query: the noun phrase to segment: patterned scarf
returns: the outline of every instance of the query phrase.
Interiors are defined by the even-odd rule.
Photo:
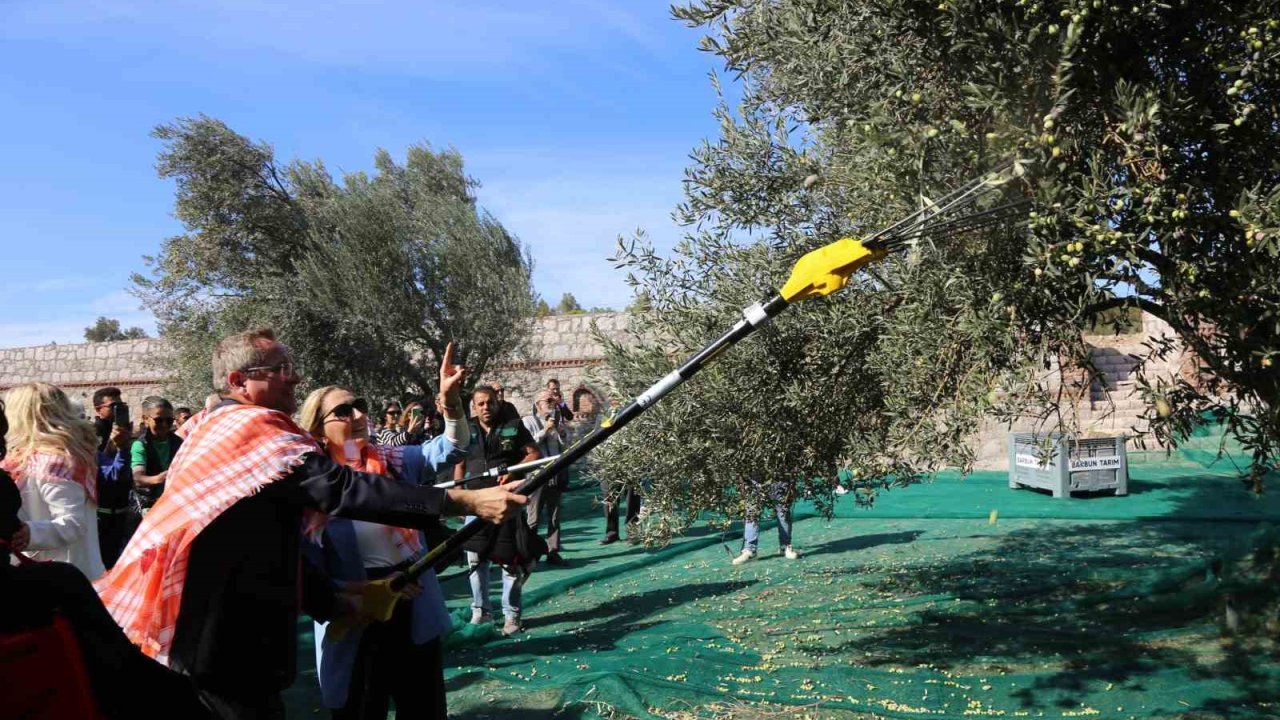
[[[97,498],[96,468],[83,467],[67,454],[37,450],[25,454],[21,457],[11,457],[3,461],[0,467],[10,473],[20,491],[24,486],[27,478],[38,478],[45,482],[68,482],[82,486],[88,499],[96,508]]]
[[[131,641],[162,664],[168,665],[188,564],[191,544],[203,529],[235,503],[288,474],[307,453],[319,451],[318,445],[284,413],[253,405],[229,405],[205,414],[187,433],[187,439],[174,458],[167,476],[166,491],[147,514],[113,569],[94,583],[105,605]]]
[[[389,468],[393,468],[398,472],[403,472],[403,454],[409,446],[390,446],[375,444],[366,444],[359,450],[359,456],[353,460],[346,460],[344,453],[333,459],[358,471],[386,476],[390,474]],[[308,509],[304,518],[304,535],[313,542],[319,544],[328,518],[326,514]],[[391,526],[384,526],[394,537],[403,542],[410,552],[416,554],[424,548],[418,530]]]

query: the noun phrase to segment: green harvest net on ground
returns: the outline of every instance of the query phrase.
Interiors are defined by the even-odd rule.
[[[566,496],[566,568],[538,568],[524,589],[526,632],[508,640],[491,628],[457,624],[445,647],[450,711],[461,718],[693,717],[934,718],[1003,717],[1054,718],[1280,718],[1280,655],[1274,642],[1277,582],[1250,570],[1255,549],[1276,546],[1270,525],[1280,519],[1280,498],[1246,492],[1229,458],[1213,463],[1217,442],[1205,436],[1175,455],[1131,455],[1129,494],[1052,499],[1047,492],[1009,489],[1005,473],[944,474],[931,483],[890,491],[865,510],[846,495],[829,521],[801,502],[795,509],[794,543],[804,555],[796,562],[779,557],[772,522],[764,522],[759,559],[737,567],[728,563],[741,541],[701,525],[663,549],[647,550],[622,543],[600,547],[604,522],[589,485]],[[308,626],[297,683],[288,696],[292,716],[310,717],[319,707]],[[469,613],[466,580],[453,579],[444,587],[457,621]],[[1235,636],[1223,636],[1228,603],[1240,620]]]

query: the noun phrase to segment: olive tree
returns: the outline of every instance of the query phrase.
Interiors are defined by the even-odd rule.
[[[681,396],[670,397],[600,458],[606,472],[649,484],[656,518],[684,517],[710,507],[734,513],[768,502],[757,477],[821,495],[836,467],[852,467],[867,499],[889,482],[907,482],[942,465],[969,466],[974,453],[966,440],[985,415],[1038,419],[1045,429],[1071,429],[1071,417],[1058,415],[1063,386],[1046,378],[1067,367],[1085,388],[1097,374],[1080,333],[1109,311],[1141,309],[1167,321],[1177,341],[1152,343],[1147,362],[1189,348],[1199,360],[1199,371],[1146,384],[1151,435],[1172,444],[1214,416],[1254,453],[1249,478],[1256,488],[1275,461],[1280,432],[1276,367],[1280,212],[1280,108],[1276,103],[1280,6],[1275,2],[1234,3],[1080,0],[964,0],[830,2],[826,0],[703,0],[674,8],[676,18],[707,31],[703,43],[740,81],[743,97],[737,108],[719,107],[720,136],[699,146],[686,176],[686,200],[676,212],[690,232],[669,258],[657,257],[640,237],[619,252],[637,288],[636,338],[612,347],[610,362],[621,390],[633,391],[732,321],[737,308],[780,282],[798,254],[839,237],[864,235],[920,207],[946,188],[1015,157],[1026,172],[1005,190],[1035,203],[1023,227],[998,227],[929,243],[858,276],[845,294],[783,315],[758,342],[728,353]]]
[[[256,326],[271,326],[292,348],[309,380],[315,383],[340,383],[382,399],[431,391],[435,370],[449,340],[458,340],[477,376],[491,360],[519,350],[527,334],[534,307],[529,253],[499,222],[476,204],[476,182],[465,173],[460,153],[415,144],[401,165],[383,150],[376,154],[373,174],[357,172],[336,180],[320,161],[278,164],[270,146],[247,139],[212,117],[181,119],[154,132],[165,143],[157,165],[160,176],[176,181],[176,214],[187,232],[166,240],[149,276],[135,275],[136,291],[154,315],[173,352],[166,361],[177,370],[176,388],[183,396],[199,397],[210,390],[209,359],[213,343],[222,335]]]

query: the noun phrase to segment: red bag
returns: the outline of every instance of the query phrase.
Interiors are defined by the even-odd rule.
[[[94,720],[100,718],[88,679],[80,649],[69,623],[56,615],[50,625],[14,634],[0,634],[0,706],[7,717],[20,717],[32,720],[64,720],[71,718]],[[14,554],[24,564],[34,562],[21,553]]]

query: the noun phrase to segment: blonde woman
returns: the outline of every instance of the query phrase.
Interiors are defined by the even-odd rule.
[[[447,714],[440,638],[452,627],[442,590],[430,570],[411,589],[412,601],[399,604],[392,619],[337,637],[326,632],[327,624],[316,623],[317,666],[323,701],[336,720],[385,720],[391,701],[395,703],[396,717],[406,720],[444,718]],[[447,358],[440,371],[442,394],[438,402],[446,415],[444,433],[422,444],[397,446],[375,444],[369,436],[368,403],[340,386],[326,386],[313,391],[303,403],[300,421],[334,462],[365,472],[395,476],[406,482],[428,485],[439,471],[462,458],[469,439],[469,427],[462,416],[457,387],[464,375]],[[405,568],[425,546],[419,532],[357,520],[311,516],[306,525],[312,541],[303,545],[306,559],[334,580],[349,583],[380,579]]]
[[[64,561],[78,568],[92,581],[105,572],[98,541],[96,485],[96,436],[94,426],[80,418],[63,391],[48,383],[33,383],[12,388],[6,399],[6,412],[10,426],[8,437],[9,453],[2,466],[14,477],[22,496],[22,517],[31,533],[27,553],[35,559]]]

